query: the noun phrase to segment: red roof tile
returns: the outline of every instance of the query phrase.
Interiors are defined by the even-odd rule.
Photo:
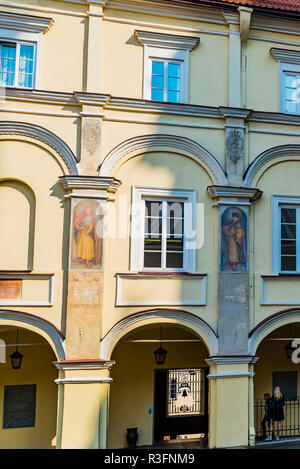
[[[218,0],[219,2],[228,3],[247,6],[252,7],[257,7],[275,9],[280,10],[300,12],[300,0]]]

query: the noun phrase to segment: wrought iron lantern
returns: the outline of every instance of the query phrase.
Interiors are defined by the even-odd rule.
[[[163,348],[161,342],[161,327],[160,329],[160,347],[156,350],[153,352],[155,357],[156,364],[159,365],[163,365],[165,362],[168,352],[168,351]]]
[[[11,354],[10,357],[12,365],[12,368],[16,370],[16,369],[20,369],[23,356],[18,350],[18,328],[17,330],[16,347],[16,351]]]

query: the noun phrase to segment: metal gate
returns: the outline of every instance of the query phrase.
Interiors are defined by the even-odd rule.
[[[284,413],[285,419],[281,423],[280,432],[280,436],[286,437],[295,436],[300,436],[300,397],[297,397],[297,399],[291,400],[286,400],[284,407]],[[256,438],[262,438],[263,434],[261,423],[264,417],[265,413],[265,399],[255,399],[254,404],[255,427],[256,433]],[[269,434],[268,429],[269,431],[268,424],[266,425],[267,436]]]

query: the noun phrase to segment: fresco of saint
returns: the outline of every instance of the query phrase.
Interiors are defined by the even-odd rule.
[[[244,229],[240,221],[241,215],[237,212],[233,212],[232,215],[231,223],[227,224],[222,227],[222,238],[223,250],[227,253],[228,261],[231,267],[232,271],[236,271],[238,264],[245,264],[247,261],[247,255]]]
[[[75,218],[73,225],[74,234],[76,245],[76,256],[78,260],[77,263],[85,263],[86,267],[91,268],[90,262],[94,259],[98,259],[98,254],[97,252],[98,248],[97,237],[95,233],[95,215],[92,206],[87,206],[84,212]]]

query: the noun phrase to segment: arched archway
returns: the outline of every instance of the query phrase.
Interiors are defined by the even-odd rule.
[[[193,437],[199,445],[204,443],[208,434],[208,396],[207,365],[206,360],[210,354],[217,352],[217,340],[211,328],[203,321],[191,314],[179,311],[158,310],[139,313],[122,320],[107,334],[102,343],[101,354],[106,353],[116,363],[111,372],[113,380],[110,386],[110,406],[108,432],[108,448],[126,447],[126,428],[138,428],[138,446],[145,446],[160,443],[166,439],[176,440],[184,438],[188,441]],[[164,364],[158,364],[153,353],[161,346],[168,352]]]
[[[112,174],[113,169],[115,169],[121,164],[133,157],[135,153],[151,151],[167,151],[168,148],[174,151],[180,152],[184,155],[203,165],[209,174],[214,184],[227,186],[228,182],[224,172],[220,165],[213,155],[198,143],[185,137],[172,135],[156,134],[140,136],[129,139],[116,146],[105,158],[99,168],[99,176],[108,176]]]
[[[1,345],[5,347],[5,359],[1,360],[0,367],[1,386],[0,393],[0,418],[3,424],[0,430],[0,449],[49,449],[56,448],[58,392],[56,383],[57,371],[52,362],[65,358],[63,342],[63,337],[53,325],[40,318],[18,312],[0,310],[0,333]],[[21,355],[19,365],[16,369],[10,356],[17,351]]]
[[[268,393],[271,397],[275,386],[279,385],[285,397],[284,415],[284,419],[280,424],[280,429],[279,436],[284,438],[300,436],[300,379],[299,366],[295,361],[292,354],[294,350],[292,343],[295,338],[300,339],[300,312],[299,307],[278,312],[270,316],[257,325],[250,333],[249,344],[249,353],[255,354],[259,359],[255,365],[253,407],[254,419],[256,438],[261,439],[265,439],[269,432],[270,426],[270,420],[272,411],[267,407],[267,414],[265,405]],[[274,428],[272,435],[274,440],[277,433]]]

